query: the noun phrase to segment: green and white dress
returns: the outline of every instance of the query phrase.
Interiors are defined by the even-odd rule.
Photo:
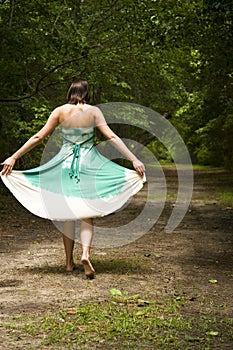
[[[66,128],[62,127],[62,133],[63,143],[59,153],[45,164],[33,169],[22,171],[13,170],[10,175],[1,175],[3,182],[21,204],[31,212],[40,217],[58,221],[73,220],[104,216],[114,212],[122,207],[128,200],[132,196],[138,192],[143,186],[145,179],[138,175],[136,171],[125,168],[113,162],[99,153],[94,145],[94,136],[95,130],[93,127],[83,128]]]

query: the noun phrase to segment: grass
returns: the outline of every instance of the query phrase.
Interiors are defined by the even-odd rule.
[[[218,322],[212,315],[198,318],[191,315],[187,317],[182,315],[182,308],[190,303],[190,300],[181,298],[168,298],[162,301],[142,300],[139,295],[130,296],[117,290],[112,290],[110,298],[102,302],[86,303],[79,303],[59,310],[55,309],[48,310],[44,315],[37,314],[20,317],[9,323],[1,326],[16,339],[37,339],[41,348],[72,349],[169,349],[211,349],[211,344],[217,339],[218,343],[233,341],[232,327],[233,319],[229,317]]]
[[[231,208],[233,208],[233,189],[231,188],[227,189],[225,189],[220,192],[218,192],[217,197],[220,203],[220,205]]]
[[[198,199],[207,200],[211,199],[215,199],[218,204],[223,207],[233,208],[233,173],[225,170],[221,168],[216,168],[208,166],[192,165],[194,170],[204,171],[209,170],[212,174],[208,174],[207,178],[203,177],[202,181],[203,183],[203,187],[207,189],[204,193],[200,194]]]
[[[212,171],[223,172],[225,171],[225,169],[221,167],[217,167],[209,165],[208,165],[192,164],[193,169],[196,170],[205,170],[209,171],[208,170]]]

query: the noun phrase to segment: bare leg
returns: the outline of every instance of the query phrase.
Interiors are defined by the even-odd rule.
[[[80,241],[81,239],[82,249],[82,256],[81,261],[84,267],[84,270],[86,277],[91,278],[95,277],[94,276],[95,271],[89,259],[90,255],[90,249],[92,240],[93,232],[93,220],[91,219],[84,219],[86,220],[82,220],[81,224]]]
[[[75,264],[74,266],[73,255],[74,244],[75,226],[75,222],[73,221],[66,221],[65,223],[64,221],[63,232],[63,241],[65,250],[66,258],[66,270],[70,272],[71,271],[73,271]]]

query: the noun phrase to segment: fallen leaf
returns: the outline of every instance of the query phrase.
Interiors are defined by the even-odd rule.
[[[220,333],[217,331],[209,331],[205,333],[208,335],[212,336],[216,336]]]

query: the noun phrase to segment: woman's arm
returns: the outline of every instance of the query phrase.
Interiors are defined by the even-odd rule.
[[[3,168],[1,173],[2,175],[6,174],[6,175],[10,173],[17,159],[18,159],[28,152],[36,146],[49,134],[55,129],[59,122],[59,108],[56,108],[51,114],[46,123],[39,132],[34,135],[20,148],[11,156],[1,163],[2,166],[3,164]]]
[[[134,169],[139,173],[142,177],[145,171],[145,167],[143,163],[139,160],[137,158],[128,148],[125,144],[111,129],[107,124],[105,119],[101,111],[97,108],[96,107],[95,114],[95,122],[96,126],[100,131],[112,144],[117,150],[129,160],[132,162]]]

